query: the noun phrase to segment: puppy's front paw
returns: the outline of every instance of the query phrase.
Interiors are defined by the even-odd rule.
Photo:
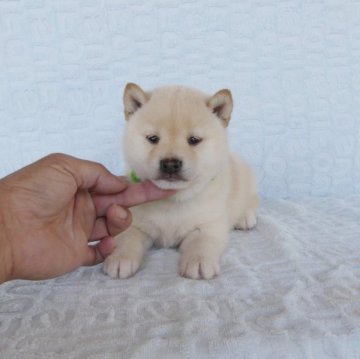
[[[192,279],[210,279],[214,277],[219,274],[220,270],[219,261],[218,259],[213,259],[200,254],[192,253],[194,254],[183,254],[181,258],[180,265],[180,275]]]
[[[251,212],[246,213],[235,225],[235,229],[247,230],[251,229],[256,226],[257,220],[255,213]]]
[[[115,251],[105,259],[103,266],[103,271],[113,278],[119,278],[123,279],[128,278],[132,276],[136,273],[140,266],[141,262],[137,257],[126,256],[119,253]]]

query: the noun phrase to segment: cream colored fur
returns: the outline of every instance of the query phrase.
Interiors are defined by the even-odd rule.
[[[103,270],[112,277],[126,278],[136,273],[140,266],[147,250],[153,245],[164,247],[179,247],[181,254],[179,271],[182,276],[195,279],[209,279],[219,274],[220,260],[228,241],[229,231],[234,228],[249,229],[255,226],[258,203],[255,178],[249,166],[239,157],[229,152],[226,131],[232,110],[232,100],[230,91],[222,90],[211,96],[190,88],[178,86],[163,87],[147,93],[135,84],[127,84],[124,94],[125,115],[127,122],[124,139],[124,153],[130,169],[135,171],[142,180],[149,179],[159,187],[176,189],[177,193],[170,198],[149,203],[132,208],[133,222],[132,226],[116,238],[117,246],[113,253],[105,260]],[[181,179],[171,181],[161,178],[159,160],[173,158],[182,160]],[[187,140],[192,136],[202,140],[197,145],[190,145]],[[150,143],[147,137],[156,135],[159,139],[158,143]]]

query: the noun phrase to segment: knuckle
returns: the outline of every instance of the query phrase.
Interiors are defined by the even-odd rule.
[[[42,159],[48,163],[54,164],[61,163],[65,162],[69,160],[70,156],[60,153],[53,153],[48,155]]]

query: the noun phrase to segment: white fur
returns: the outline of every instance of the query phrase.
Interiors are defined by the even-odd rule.
[[[227,90],[223,90],[211,97],[192,89],[174,86],[157,89],[150,93],[146,93],[135,85],[128,85],[124,94],[125,112],[128,121],[124,138],[124,150],[129,167],[135,171],[141,179],[151,179],[159,188],[179,190],[174,196],[167,199],[148,203],[132,208],[133,222],[132,226],[117,237],[117,246],[113,253],[105,260],[104,271],[113,277],[126,278],[132,275],[139,269],[146,251],[154,244],[161,247],[179,247],[181,254],[179,273],[184,276],[195,279],[209,279],[219,274],[221,256],[226,246],[230,229],[249,229],[255,226],[258,201],[255,178],[249,166],[240,158],[230,153],[227,145],[226,128],[232,108],[231,93]],[[180,158],[183,162],[183,181],[170,182],[158,179],[160,158]],[[204,140],[196,146],[190,146],[187,142],[187,138],[194,135],[200,137]],[[146,140],[146,136],[156,134],[160,137],[159,143],[155,145]],[[144,99],[140,107],[138,99]],[[132,96],[136,97],[136,102],[132,102]]]
[[[158,187],[165,190],[180,190],[186,188],[188,184],[186,183],[188,182],[181,181],[171,182],[164,180],[152,180],[153,183]]]

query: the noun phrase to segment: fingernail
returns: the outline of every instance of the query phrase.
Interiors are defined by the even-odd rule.
[[[120,206],[115,206],[115,212],[117,217],[123,220],[125,220],[127,218],[128,214],[126,210]]]

